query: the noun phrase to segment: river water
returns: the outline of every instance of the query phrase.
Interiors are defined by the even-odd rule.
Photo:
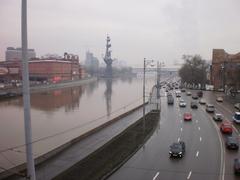
[[[137,78],[107,79],[101,79],[95,82],[92,82],[82,86],[49,91],[41,93],[35,93],[31,94],[31,113],[33,140],[33,146],[34,158],[44,154],[49,151],[94,128],[134,108],[142,103],[142,97],[143,81],[141,77],[135,77]],[[22,96],[17,98],[11,99],[4,101],[0,101],[0,166],[8,169],[16,165],[22,164],[25,160],[24,131],[23,104]],[[146,92],[149,93],[156,79],[151,76],[146,79]],[[5,150],[12,147],[14,148],[10,150]]]

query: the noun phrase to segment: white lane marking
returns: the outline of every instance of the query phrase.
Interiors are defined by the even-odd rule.
[[[187,179],[190,179],[192,172],[193,171],[190,171],[187,177]]]
[[[198,127],[199,132],[200,131],[200,127]]]
[[[199,151],[197,151],[196,156],[197,158],[199,154]]]
[[[225,178],[225,148],[222,146],[224,146],[223,141],[221,137],[221,135],[219,131],[219,128],[216,123],[211,120],[212,119],[210,115],[208,113],[207,115],[210,121],[213,124],[218,135],[218,138],[220,143],[221,161],[220,171],[219,175],[220,173],[219,177],[220,175],[220,180],[224,180]],[[203,111],[204,111],[203,107],[200,106],[202,110]]]
[[[202,141],[202,137],[200,137],[200,143]]]
[[[154,175],[153,180],[154,180],[158,177],[159,173],[158,171],[155,176]]]
[[[177,141],[178,141],[179,143],[180,139],[179,137]]]
[[[181,128],[180,130],[182,133],[183,129],[183,128]]]

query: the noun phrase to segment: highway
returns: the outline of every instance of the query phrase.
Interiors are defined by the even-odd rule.
[[[212,120],[212,114],[207,113],[205,110],[205,105],[198,105],[198,109],[190,109],[190,102],[193,101],[191,96],[186,96],[186,93],[182,93],[182,97],[187,103],[187,108],[180,108],[178,104],[179,98],[174,97],[175,100],[174,105],[168,105],[165,92],[161,91],[161,105],[162,109],[161,113],[159,126],[147,143],[119,169],[109,177],[109,180],[131,179],[134,180],[175,180],[188,179],[201,180],[205,179],[214,180],[226,180],[237,179],[233,172],[233,159],[239,157],[239,152],[226,150],[225,145],[225,139],[226,135],[222,135],[218,128],[219,124]],[[222,113],[227,119],[231,119],[234,109],[229,109],[229,105],[224,103],[220,104],[216,102],[216,95],[212,92],[204,92],[204,98],[209,102],[213,103],[216,107],[217,111]],[[169,146],[174,142],[176,142],[180,140],[184,141],[186,144],[186,152],[184,158],[169,158]],[[188,111],[191,112],[193,116],[193,120],[189,122],[183,121],[183,113]],[[238,136],[237,127],[235,132],[234,130],[233,136]]]

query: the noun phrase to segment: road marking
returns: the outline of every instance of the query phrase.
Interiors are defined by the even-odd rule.
[[[196,120],[196,123],[198,123],[198,120]]]
[[[225,148],[222,146],[224,146],[223,141],[221,137],[221,135],[218,129],[219,129],[219,128],[216,123],[212,121],[212,117],[208,114],[207,115],[210,121],[214,125],[216,132],[217,132],[220,145],[221,155],[221,163],[219,176],[220,178],[218,179],[223,180],[225,179]],[[203,107],[200,108],[204,111]]]
[[[200,127],[198,127],[199,132],[200,131]]]
[[[202,137],[200,137],[200,143],[202,141]]]
[[[180,131],[182,132],[183,130],[181,127]]]
[[[196,156],[197,158],[199,154],[199,151],[197,151]]]
[[[155,176],[154,175],[153,180],[154,180],[158,177],[159,173],[158,171]]]
[[[192,172],[193,171],[190,171],[187,177],[187,179],[190,179]]]
[[[180,138],[178,138],[178,143],[180,140]]]

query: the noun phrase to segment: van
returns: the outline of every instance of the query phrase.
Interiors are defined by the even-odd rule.
[[[167,101],[167,102],[169,105],[172,104],[170,105],[174,104],[174,98],[172,96],[168,96]]]

